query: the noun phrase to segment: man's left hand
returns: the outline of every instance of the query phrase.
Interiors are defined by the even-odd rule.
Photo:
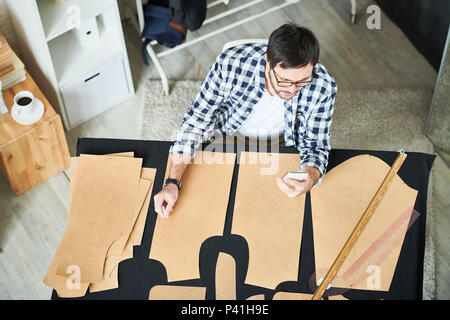
[[[283,179],[279,177],[276,178],[276,181],[279,187],[289,198],[293,198],[305,193],[306,193],[316,184],[320,177],[320,173],[318,169],[314,167],[310,166],[306,166],[301,169],[300,172],[307,172],[308,176],[306,179],[301,181],[289,178],[285,178]]]

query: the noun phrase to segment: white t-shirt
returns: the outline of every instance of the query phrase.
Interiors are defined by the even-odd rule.
[[[255,138],[273,138],[278,137],[284,132],[284,100],[277,95],[271,96],[267,90],[265,90],[263,96],[253,108],[251,113],[241,128],[238,129],[238,133],[246,137]]]

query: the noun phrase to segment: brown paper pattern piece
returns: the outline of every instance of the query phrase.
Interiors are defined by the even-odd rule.
[[[141,168],[141,177],[134,213],[134,217],[132,222],[130,225],[130,230],[126,236],[115,240],[108,250],[105,260],[103,275],[104,279],[109,279],[112,271],[115,267],[115,265],[122,261],[133,257],[133,239],[132,239],[134,233],[142,234],[139,230],[143,229],[142,221],[146,221],[142,217],[138,223],[138,219],[142,212],[148,210],[149,201],[144,201],[145,199],[149,199],[151,194],[151,189],[156,172],[156,169],[150,168]],[[78,162],[78,158],[71,158],[71,173],[73,178],[75,178]],[[108,154],[111,156],[132,157],[134,156],[134,152],[124,152],[126,153]],[[73,193],[73,188],[71,188],[69,193]],[[125,247],[121,248],[123,245],[125,241]]]
[[[50,287],[54,288],[57,293],[58,297],[70,298],[81,297],[85,296],[88,288],[90,283],[82,282],[79,283],[79,288],[72,286],[73,282],[70,278],[70,275],[68,274],[64,276],[56,274],[56,261],[55,256],[50,265],[46,275],[43,281],[44,284]]]
[[[126,244],[122,251],[116,254],[105,257],[104,266],[104,279],[94,284],[90,284],[85,282],[80,282],[80,288],[76,289],[70,282],[70,274],[60,275],[56,275],[56,264],[59,256],[56,254],[50,266],[43,283],[54,288],[60,297],[80,297],[85,295],[88,287],[89,286],[91,292],[113,289],[118,287],[118,280],[117,278],[119,262],[133,257],[133,244],[140,244],[146,217],[154,179],[156,174],[156,169],[152,168],[141,168],[141,178],[145,179],[140,186],[144,186],[145,193],[140,196],[136,201],[133,221],[130,221],[130,225],[128,234],[125,238]],[[73,185],[76,180],[76,175],[79,157],[71,159],[71,183],[69,205],[73,197]],[[134,152],[126,152],[117,154],[103,155],[99,156],[134,157]],[[137,219],[135,218],[139,210]]]
[[[247,298],[246,300],[265,300],[265,295],[263,294],[257,294],[259,295],[254,295]]]
[[[222,234],[224,226],[229,194],[236,155],[225,154],[215,153],[216,164],[209,161],[212,157],[210,152],[196,151],[196,161],[189,165],[184,174],[182,180],[183,185],[174,209],[169,218],[164,219],[157,217],[149,258],[160,261],[166,267],[168,282],[197,278],[199,277],[199,252],[202,243],[209,237]],[[200,159],[206,159],[203,163]]]
[[[133,245],[141,245],[144,230],[148,211],[155,180],[156,172],[156,168],[142,168],[141,173],[141,178],[146,179],[152,181],[152,183],[143,204],[135,223],[128,242],[132,242]]]
[[[345,301],[350,299],[343,297],[345,296],[339,295],[336,295],[332,296],[328,296],[328,300],[341,300]]]
[[[206,288],[204,287],[177,286],[170,285],[157,285],[152,287],[149,293],[149,300],[205,300],[206,296]]]
[[[134,208],[133,216],[132,220],[129,221],[129,225],[128,230],[124,236],[119,238],[114,241],[108,250],[107,256],[119,255],[123,253],[126,244],[131,234],[146,197],[150,188],[152,181],[140,178],[140,180]]]
[[[135,210],[139,209],[138,215],[134,222],[132,229],[128,237],[125,247],[121,253],[107,256],[105,260],[104,271],[104,280],[94,284],[90,284],[89,288],[90,292],[96,292],[118,288],[119,285],[118,280],[118,263],[127,259],[133,258],[133,245],[140,245],[147,215],[150,197],[151,197],[153,182],[156,173],[156,169],[150,168],[142,168],[141,175],[141,181],[143,177],[147,178],[150,183],[150,188],[146,191],[145,202],[135,207]],[[141,197],[138,201],[142,201]]]
[[[276,292],[273,297],[273,300],[311,300],[312,298],[313,294],[309,294],[290,292]]]
[[[239,169],[232,228],[232,233],[243,236],[247,241],[249,248],[249,264],[245,282],[250,284],[273,289],[280,283],[284,281],[296,281],[298,277],[299,266],[300,246],[301,241],[305,201],[305,194],[294,198],[290,198],[280,190],[276,182],[276,177],[282,177],[289,171],[295,171],[298,167],[300,159],[298,154],[289,154],[242,152]]]
[[[319,186],[311,190],[311,195],[316,273],[316,282],[324,276],[353,230],[358,221],[384,179],[390,168],[385,162],[376,157],[368,155],[361,155],[352,158],[342,163],[328,172]],[[400,177],[396,175],[391,185],[376,209],[373,215],[340,269],[336,277],[332,282],[333,287],[369,290],[388,291],[390,286],[416,198],[418,192],[406,185]],[[374,277],[378,277],[377,281],[372,281]]]
[[[216,267],[215,280],[216,300],[236,300],[236,266],[235,259],[230,255],[219,251]]]
[[[127,233],[128,222],[132,218],[134,202],[137,193],[142,163],[142,159],[122,157],[85,155],[81,154],[78,160],[77,177],[73,186],[74,190],[71,205],[69,210],[78,214],[69,216],[69,221],[58,249],[64,252],[59,257],[56,273],[60,275],[66,275],[67,268],[72,265],[78,266],[81,271],[81,282],[95,283],[103,279],[103,266],[107,251],[112,242]]]
[[[89,286],[89,292],[91,293],[103,291],[108,290],[115,289],[119,287],[118,278],[118,264],[116,264],[113,268],[109,277],[110,278],[108,278],[96,283],[91,283]]]

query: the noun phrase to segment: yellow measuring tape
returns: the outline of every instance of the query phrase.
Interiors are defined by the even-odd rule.
[[[397,158],[380,186],[352,232],[350,236],[345,243],[343,247],[328,271],[326,275],[313,295],[312,300],[321,300],[324,293],[327,289],[328,286],[335,277],[357,240],[369,221],[381,199],[382,199],[397,173],[407,156],[407,154],[401,149]]]

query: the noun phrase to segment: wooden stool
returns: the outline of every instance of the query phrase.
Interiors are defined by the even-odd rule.
[[[27,79],[15,86],[3,92],[4,101],[10,112],[6,121],[0,123],[0,168],[5,176],[8,180],[15,195],[18,196],[35,186],[62,172],[70,166],[70,156],[62,125],[61,119],[49,103],[28,72],[27,73]],[[31,125],[22,125],[15,122],[11,116],[11,109],[14,102],[13,100],[15,95],[22,90],[27,90],[32,92],[35,98],[41,100],[45,108],[44,116],[37,122]]]

